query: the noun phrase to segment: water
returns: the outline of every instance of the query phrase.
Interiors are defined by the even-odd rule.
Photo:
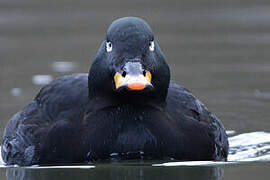
[[[229,161],[269,161],[270,159],[270,133],[260,132],[254,132],[250,133],[242,134],[229,138],[230,148],[230,155],[228,158]]]
[[[225,0],[217,1],[207,0],[203,1],[195,0],[166,0],[126,1],[122,0],[103,2],[99,1],[67,0],[51,1],[27,0],[1,0],[0,5],[0,132],[1,137],[6,123],[10,116],[25,106],[37,93],[41,87],[57,77],[67,74],[83,72],[87,72],[108,26],[113,20],[119,17],[133,15],[145,18],[152,27],[170,65],[173,79],[190,90],[203,101],[211,111],[215,112],[222,121],[226,129],[235,131],[229,131],[230,137],[230,148],[229,163],[203,162],[136,162],[97,164],[88,166],[56,167],[0,168],[0,179],[75,179],[130,179],[269,179],[269,166],[270,98],[270,49],[270,4],[268,0]]]

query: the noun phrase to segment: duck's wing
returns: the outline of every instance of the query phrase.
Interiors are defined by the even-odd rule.
[[[46,133],[50,129],[60,123],[78,119],[83,116],[85,105],[88,101],[88,74],[76,74],[74,75],[65,76],[57,79],[42,88],[39,93],[31,103],[26,106],[23,110],[15,114],[9,121],[5,129],[2,144],[2,156],[5,163],[10,164],[29,165],[39,163],[40,153],[40,147],[47,134]]]
[[[225,129],[220,121],[215,114],[209,112],[205,105],[200,101],[186,89],[172,81],[171,80],[168,92],[167,101],[167,106],[166,108],[172,117],[178,121],[177,124],[181,127],[187,127],[182,129],[184,133],[191,135],[190,141],[194,140],[203,146],[203,143],[206,144],[209,142],[205,141],[206,139],[212,141],[208,144],[212,144],[212,147],[209,147],[213,153],[212,159],[217,160],[226,160],[228,153],[228,141]],[[214,142],[214,144],[211,143]]]

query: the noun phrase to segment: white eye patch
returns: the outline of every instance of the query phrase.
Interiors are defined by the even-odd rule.
[[[150,41],[149,44],[149,49],[150,51],[154,51],[155,47],[154,44],[155,46],[154,41]]]
[[[106,42],[106,50],[107,52],[111,52],[112,50],[112,43],[110,42]]]

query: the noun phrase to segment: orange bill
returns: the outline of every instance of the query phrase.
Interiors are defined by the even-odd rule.
[[[121,87],[126,87],[127,89],[136,91],[145,89],[148,86],[152,86],[151,82],[152,78],[152,76],[150,72],[146,72],[145,75],[141,74],[137,75],[129,75],[127,74],[124,78],[120,73],[116,73],[114,77],[114,80],[116,89],[118,89]]]

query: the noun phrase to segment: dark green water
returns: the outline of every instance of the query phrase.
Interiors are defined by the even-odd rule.
[[[83,1],[61,0],[55,1],[27,0],[0,0],[0,131],[1,137],[6,123],[10,116],[24,107],[37,93],[44,83],[62,75],[80,72],[87,72],[108,26],[114,19],[125,16],[140,16],[149,22],[167,58],[171,68],[172,78],[190,90],[206,104],[210,110],[218,115],[228,130],[235,130],[237,134],[261,131],[270,132],[270,50],[270,2],[266,0],[223,0],[219,1],[209,0],[171,0],[163,1],[159,0],[129,1]],[[259,162],[207,167],[198,166],[194,167],[152,167],[148,163],[136,165],[112,164],[98,165],[93,169],[42,169],[0,168],[0,179],[76,179],[120,179],[269,179],[269,172],[270,163],[259,158]],[[244,159],[269,154],[269,135],[266,135],[266,141],[262,144],[251,145],[240,147],[242,142],[238,139],[234,149],[231,153],[237,152],[235,160],[239,160],[245,153]],[[259,140],[265,137],[260,135],[251,137]],[[249,140],[251,136],[242,136],[240,139]]]

